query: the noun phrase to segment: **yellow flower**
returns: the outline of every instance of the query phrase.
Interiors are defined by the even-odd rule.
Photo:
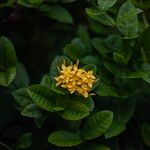
[[[79,62],[79,60],[77,60],[76,64],[72,64],[68,66],[66,66],[66,63],[64,59],[60,70],[59,66],[58,68],[60,75],[57,77],[55,77],[56,82],[57,80],[56,86],[61,86],[59,87],[66,88],[71,94],[75,92],[76,92],[87,98],[90,95],[94,95],[94,93],[89,93],[93,86],[93,85],[97,80],[92,70],[91,71],[87,71],[81,68],[78,68]]]

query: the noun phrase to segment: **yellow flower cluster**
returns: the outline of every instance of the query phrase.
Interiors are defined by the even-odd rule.
[[[73,65],[73,64],[66,66],[66,64],[65,59],[62,64],[61,70],[58,66],[59,73],[61,74],[57,77],[55,77],[55,79],[57,82],[56,86],[60,86],[67,89],[71,94],[75,92],[77,92],[87,98],[89,95],[89,93],[92,88],[93,84],[96,82],[96,78],[93,73],[93,71],[87,71],[81,68],[78,68],[79,62],[79,60],[77,60],[77,63]],[[91,96],[92,94],[92,93],[90,94]]]

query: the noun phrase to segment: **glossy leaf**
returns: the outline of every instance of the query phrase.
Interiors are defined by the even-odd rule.
[[[106,83],[101,82],[97,87],[96,89],[96,93],[100,96],[110,96],[119,97],[119,95],[117,91],[117,89],[110,85],[104,84]]]
[[[53,112],[53,106],[54,108],[55,104],[54,100],[52,96],[52,91],[47,87],[40,85],[34,85],[32,86],[31,86],[27,89],[30,97],[37,105],[46,110],[51,112],[52,110]]]
[[[34,102],[33,101],[30,97],[28,93],[26,88],[21,88],[17,90],[12,93],[13,96],[17,103],[23,107],[25,107],[29,104]]]
[[[87,15],[91,18],[97,21],[98,22],[102,23],[102,24],[110,26],[114,26],[115,24],[115,22],[112,17],[107,14],[106,12],[102,12],[100,11],[87,8],[86,11]]]
[[[127,1],[120,7],[119,12],[117,18],[117,23],[116,21],[117,28],[126,38],[131,39],[137,37],[137,36],[139,29],[137,15],[138,14],[137,10],[133,4],[129,1]]]
[[[111,7],[118,1],[116,0],[98,0],[98,6],[100,10],[105,11],[106,11]]]
[[[78,120],[83,118],[89,115],[89,109],[82,103],[78,101],[73,100],[69,100],[71,101],[68,101],[67,105],[64,111],[59,113],[61,117],[62,116],[64,119],[69,120]]]
[[[11,41],[6,37],[2,36],[0,39],[0,85],[7,86],[14,80],[16,73],[16,63],[17,59],[14,47]]]
[[[82,143],[82,141],[80,137],[79,133],[72,133],[68,131],[58,131],[51,133],[49,136],[48,141],[57,146],[62,147],[69,147],[77,145],[81,143]]]
[[[44,14],[48,17],[64,23],[67,23],[72,24],[73,23],[73,19],[71,15],[68,11],[67,9],[57,5],[58,6],[47,6],[47,8],[45,4],[44,7],[46,8],[46,12],[43,8],[43,5],[42,7],[41,5],[42,9],[39,9],[44,12]]]
[[[39,107],[35,104],[30,104],[28,105],[23,109],[21,113],[23,116],[32,117],[41,117],[42,115],[42,113]]]
[[[30,133],[26,133],[22,135],[21,135],[17,141],[16,145],[16,149],[21,149],[19,148],[24,149],[25,149],[31,146],[32,142],[32,133],[28,132]]]
[[[88,140],[93,139],[97,137],[102,135],[103,134],[107,131],[111,124],[113,119],[113,113],[110,111],[101,111],[88,118],[86,122],[84,124],[82,128],[81,135],[82,136],[84,140]]]

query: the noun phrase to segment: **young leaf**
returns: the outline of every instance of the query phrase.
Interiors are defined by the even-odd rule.
[[[33,101],[30,97],[28,93],[26,88],[23,88],[19,89],[13,92],[12,95],[18,104],[22,106],[22,107],[26,107],[28,104],[33,103]]]
[[[69,147],[77,145],[82,143],[82,141],[80,137],[79,133],[72,133],[68,131],[58,131],[51,133],[48,138],[48,141],[53,144],[60,147]]]
[[[127,39],[131,39],[137,37],[137,36],[139,29],[138,23],[137,14],[138,13],[136,8],[134,6],[130,1],[127,1],[120,7],[119,12],[117,18],[117,23],[116,21],[117,29],[123,34],[124,34]]]
[[[23,116],[32,117],[41,117],[42,115],[42,113],[39,107],[35,104],[30,104],[26,106],[21,113]]]
[[[25,149],[31,146],[32,142],[32,133],[28,132],[30,133],[26,133],[20,136],[20,137],[17,141],[16,145],[16,149],[21,149],[19,148],[24,149]]]
[[[100,10],[105,11],[106,11],[111,7],[118,1],[116,0],[98,0],[98,6]]]
[[[83,118],[89,115],[89,109],[82,103],[78,101],[73,100],[69,100],[71,101],[68,101],[67,105],[64,111],[59,113],[61,117],[62,116],[64,119],[69,120],[78,120]]]
[[[55,102],[52,96],[52,92],[50,88],[40,85],[35,85],[31,86],[27,89],[30,97],[34,102],[42,108],[46,110],[51,112],[53,111],[53,107],[55,107]]]
[[[84,140],[88,140],[93,139],[103,134],[107,131],[111,124],[113,119],[113,113],[110,111],[108,111],[104,110],[106,111],[101,111],[95,114],[89,118],[87,120],[84,124],[82,129],[81,132],[81,136],[82,136]]]

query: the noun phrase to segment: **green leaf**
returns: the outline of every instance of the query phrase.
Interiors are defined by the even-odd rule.
[[[93,71],[95,75],[97,71],[97,66],[93,64],[89,64],[89,65],[84,66],[81,68],[87,71]]]
[[[8,86],[14,79],[16,75],[16,68],[17,67],[14,66],[10,67],[4,70],[5,71],[0,71],[0,85],[4,86]]]
[[[80,61],[81,63],[86,65],[93,64],[97,65],[101,63],[99,61],[100,59],[96,56],[94,56],[88,55],[80,59]]]
[[[28,2],[32,5],[36,5],[36,6],[40,5],[45,1],[43,0],[27,0],[27,2]]]
[[[77,145],[82,143],[82,141],[80,137],[79,133],[72,133],[68,131],[58,131],[51,133],[48,138],[48,141],[53,144],[60,147],[69,147]]]
[[[42,113],[39,107],[35,104],[30,104],[28,105],[22,110],[21,115],[29,117],[41,117],[42,115]]]
[[[47,75],[43,76],[43,77],[40,84],[42,85],[50,88],[52,84],[51,81],[52,83],[50,76],[48,75]]]
[[[35,6],[31,4],[28,0],[17,0],[17,3],[22,6],[32,8],[36,7],[36,4]]]
[[[52,93],[51,89],[45,86],[39,85],[34,85],[32,86],[31,86],[27,89],[30,97],[34,102],[42,108],[46,110],[51,112],[53,111],[53,107],[55,107],[55,101],[52,95]]]
[[[123,42],[120,35],[116,34],[111,34],[113,35],[109,35],[106,39],[107,45],[108,43],[109,49],[110,47],[112,52],[113,50],[113,52],[117,50],[120,50],[122,46]]]
[[[61,117],[62,116],[64,119],[69,120],[78,120],[83,118],[89,115],[89,109],[82,103],[78,101],[73,100],[69,100],[66,107],[64,111],[59,113]]]
[[[47,6],[47,8],[45,4],[44,7],[45,9],[46,7],[46,12],[43,8],[43,6],[40,7],[43,9],[39,9],[44,12],[44,14],[48,17],[64,23],[67,23],[72,24],[73,23],[73,19],[71,15],[66,8],[64,8],[60,6]]]
[[[146,145],[150,147],[150,124],[149,123],[145,123],[144,125],[143,123],[142,130],[142,136],[144,141]]]
[[[106,132],[110,126],[112,122],[113,118],[113,113],[110,111],[108,111],[104,110],[106,111],[101,111],[88,118],[86,122],[85,122],[81,131],[81,136],[82,136],[84,140],[88,140],[93,139],[99,136],[100,136]]]
[[[13,66],[16,65],[17,59],[14,47],[11,41],[6,37],[2,36],[0,39],[0,69],[4,70]]]
[[[102,56],[107,57],[108,52],[109,54],[108,46],[105,40],[98,38],[93,38],[91,41],[91,42],[93,46]]]
[[[148,76],[142,78],[147,82],[150,83],[150,64],[146,63],[147,64],[142,64],[142,66],[144,70],[147,74]]]
[[[147,27],[140,35],[138,40],[136,44],[143,48],[144,48],[145,52],[149,52],[150,48],[150,41],[149,43],[150,35],[150,27]]]
[[[115,122],[115,123],[112,124],[112,125],[105,134],[105,138],[109,138],[114,137],[118,135],[123,132],[126,128],[124,124],[119,124]]]
[[[117,23],[116,21],[117,29],[123,34],[124,34],[127,39],[131,39],[137,37],[137,35],[139,31],[138,21],[137,17],[137,13],[138,13],[136,8],[134,6],[130,1],[127,1],[120,7],[119,12],[117,18]]]
[[[114,108],[114,115],[113,122],[111,126],[105,134],[106,139],[107,138],[110,138],[118,135],[124,131],[126,127],[125,126],[125,125],[130,119],[132,117],[135,110],[135,102],[136,101],[132,100],[127,101],[125,98],[125,100],[121,100],[117,101],[116,106],[112,107]]]
[[[44,116],[34,118],[34,121],[37,128],[42,128],[43,123],[44,123],[47,118],[47,116],[46,115],[42,115]]]
[[[85,150],[112,150],[110,148],[104,145],[98,144],[88,144],[85,148]]]
[[[7,38],[3,36],[0,39],[0,85],[7,86],[14,80],[16,73],[16,63],[17,59],[14,47],[11,41]]]
[[[22,135],[21,135],[17,141],[16,145],[16,149],[21,149],[19,148],[24,149],[25,149],[31,146],[32,142],[32,133],[28,132],[30,133],[26,133]]]
[[[23,107],[25,107],[31,103],[33,103],[33,101],[30,97],[28,93],[26,88],[23,88],[19,89],[13,92],[12,94],[14,98],[19,105]]]
[[[98,6],[100,10],[105,11],[106,11],[111,7],[118,1],[116,0],[98,0]]]
[[[14,83],[16,88],[20,88],[25,87],[29,85],[29,79],[28,74],[23,64],[21,63],[17,63],[17,67],[16,65],[17,69],[16,76],[13,82]]]
[[[86,48],[85,47],[79,38],[74,38],[76,39],[73,39],[71,43],[66,45],[63,50],[64,55],[72,59],[72,60],[76,60],[75,61],[80,58],[86,55]]]
[[[102,82],[97,86],[96,91],[96,93],[100,96],[110,96],[119,97],[119,95],[117,91],[117,89],[110,85],[106,84]]]
[[[77,0],[59,0],[64,3],[68,3],[75,2]]]
[[[52,80],[53,80],[55,76],[56,78],[59,74],[58,66],[60,69],[65,59],[66,65],[70,65],[71,64],[71,60],[68,58],[64,56],[56,56],[54,60],[52,61],[50,69],[50,75],[52,76]]]
[[[81,26],[80,24],[78,31],[79,38],[80,38],[83,43],[83,44],[87,44],[88,41],[89,43],[90,38],[88,32],[87,33],[87,28],[85,26]]]
[[[112,17],[107,14],[106,12],[102,12],[100,11],[87,8],[86,7],[86,11],[87,15],[98,22],[102,23],[102,24],[110,26],[114,26],[115,24],[115,22]]]

